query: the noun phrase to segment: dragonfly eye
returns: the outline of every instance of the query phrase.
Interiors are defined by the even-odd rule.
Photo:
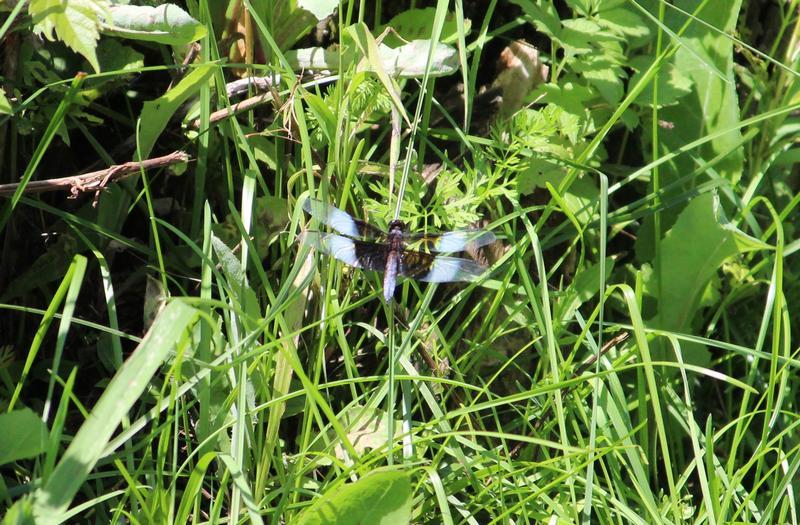
[[[389,224],[389,231],[398,231],[402,232],[405,231],[405,224],[403,221],[397,220],[392,220]]]

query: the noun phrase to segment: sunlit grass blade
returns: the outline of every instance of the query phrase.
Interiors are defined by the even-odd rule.
[[[139,397],[170,352],[185,350],[188,343],[187,330],[197,320],[197,311],[179,302],[175,301],[169,304],[159,315],[148,334],[136,350],[128,359],[109,384],[54,469],[46,484],[35,493],[33,509],[39,523],[61,523],[68,506],[101,455],[106,443],[123,418]]]

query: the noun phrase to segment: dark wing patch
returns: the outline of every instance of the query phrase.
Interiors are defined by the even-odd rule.
[[[408,250],[403,250],[401,254],[400,275],[426,282],[440,282],[471,281],[483,274],[487,270],[474,261],[462,258],[443,256]]]
[[[387,251],[384,245],[352,239],[341,235],[318,232],[304,232],[301,237],[301,243],[315,247],[319,252],[327,254],[353,267],[371,270],[382,271],[386,270]]]
[[[317,199],[309,198],[303,203],[303,209],[318,220],[345,235],[355,238],[368,238],[383,239],[387,236],[381,230],[365,222],[354,218],[347,213],[323,201]]]
[[[422,276],[426,275],[432,268],[435,256],[427,253],[403,249],[400,253],[400,257],[399,274],[403,276],[418,279]]]

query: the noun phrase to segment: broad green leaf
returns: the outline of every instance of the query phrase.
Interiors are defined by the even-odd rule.
[[[198,317],[198,311],[176,301],[169,304],[161,313],[146,336],[112,379],[71,442],[44,487],[37,490],[34,496],[34,509],[38,524],[57,524],[62,522],[68,506],[101,456],[106,445],[119,424],[150,383],[154,375],[168,356],[174,351]]]
[[[624,90],[621,77],[622,73],[622,69],[602,60],[596,60],[586,61],[585,65],[591,66],[583,71],[583,77],[589,81],[597,90],[606,102],[610,104],[617,104],[622,98]]]
[[[13,109],[10,102],[6,96],[5,91],[0,87],[0,115],[5,114],[9,115],[13,113]]]
[[[357,525],[369,523],[376,525],[401,525],[410,523],[412,502],[411,475],[407,472],[403,471],[375,470],[354,483],[348,483],[325,494],[304,511],[294,525]]]
[[[599,6],[601,11],[612,10],[618,8],[622,6],[628,5],[630,0],[599,0]]]
[[[531,159],[529,167],[518,175],[518,190],[521,195],[531,193],[537,188],[546,188],[547,182],[557,188],[563,180],[565,169],[544,159]],[[580,222],[585,223],[592,219],[592,211],[589,205],[597,199],[599,191],[594,181],[589,176],[583,176],[575,179],[563,196],[563,199],[570,211]]]
[[[712,278],[726,259],[735,255],[758,249],[769,249],[768,245],[747,235],[725,220],[716,194],[706,193],[695,199],[682,211],[674,225],[667,233],[661,242],[661,256],[655,263],[647,283],[647,292],[658,300],[658,314],[649,322],[654,328],[682,332],[691,332],[691,324],[701,304],[701,300]]]
[[[129,5],[117,5],[110,8],[111,16],[106,18],[102,28],[103,33],[131,39],[155,42],[170,45],[181,45],[196,41],[206,35],[206,28],[181,8],[173,4],[163,4],[156,7]]]
[[[610,9],[601,9],[597,17],[597,21],[601,26],[609,29],[619,34],[634,38],[641,37],[645,37],[650,34],[650,30],[639,15],[630,8],[626,7],[617,7]]]
[[[537,188],[541,189],[546,188],[546,183],[549,182],[557,186],[564,174],[564,170],[561,166],[542,158],[532,158],[525,169],[520,172],[517,178],[517,189],[520,196],[528,195],[534,192]]]
[[[665,79],[669,85],[663,95],[665,104],[674,102],[686,85],[686,79],[692,83],[691,92],[679,98],[679,103],[662,108],[658,113],[659,121],[666,123],[668,128],[658,132],[658,144],[661,155],[665,155],[699,139],[723,131],[728,131],[686,154],[677,156],[659,167],[660,181],[662,188],[693,171],[705,161],[715,160],[713,168],[720,177],[735,185],[743,171],[743,148],[741,144],[741,134],[737,126],[740,121],[736,80],[733,74],[733,41],[729,36],[734,30],[742,0],[735,0],[730,2],[708,2],[696,16],[719,30],[714,30],[694,20],[681,38],[678,51],[667,68],[660,71],[658,105],[662,104],[661,88]],[[662,231],[654,233],[653,218],[649,217],[643,221],[636,243],[636,255],[641,260],[650,260],[655,252],[653,243],[674,220],[679,209],[662,211],[661,218]],[[673,31],[678,31],[687,20],[684,15],[668,8],[665,23]],[[652,125],[642,125],[644,143],[642,149],[648,157],[652,147]],[[693,1],[681,0],[675,3],[681,8],[692,13],[698,4]],[[657,4],[654,0],[643,0],[643,7],[657,13]],[[667,199],[688,189],[677,186],[661,198]],[[686,186],[693,187],[695,181],[689,181]]]
[[[544,2],[543,6],[538,5],[532,0],[511,0],[511,3],[519,5],[526,14],[533,22],[537,30],[556,40],[560,38],[562,28],[560,19],[557,11],[551,2]]]
[[[100,72],[100,68],[95,51],[100,34],[101,20],[109,16],[109,3],[104,0],[32,0],[29,5],[28,10],[34,24],[34,32],[44,36],[49,40],[54,40],[54,30],[59,40],[76,52],[85,57],[96,72]]]
[[[99,62],[104,72],[115,71],[125,71],[138,70],[144,66],[144,55],[130,47],[124,45],[115,39],[104,39],[99,42],[97,49],[97,54]]]
[[[682,98],[680,105],[662,109],[658,117],[664,121],[681,123],[668,133],[659,133],[659,145],[662,152],[671,152],[699,138],[724,130],[733,130],[714,139],[688,155],[679,156],[674,163],[674,172],[661,175],[665,184],[683,174],[690,172],[697,166],[698,158],[709,160],[721,156],[714,168],[723,177],[735,185],[741,176],[743,167],[743,150],[741,144],[741,132],[736,127],[740,120],[736,82],[733,72],[733,39],[728,35],[734,32],[742,0],[735,0],[727,2],[707,2],[696,16],[719,31],[713,30],[698,22],[692,22],[682,39],[682,45],[675,56],[674,63],[678,71],[692,81],[694,89],[691,95]],[[694,0],[680,0],[675,3],[682,9],[693,12],[699,4]],[[675,29],[687,19],[681,15],[674,15],[675,19],[671,25]],[[709,68],[710,63],[723,73],[723,78]]]
[[[423,76],[431,43],[429,40],[416,40],[397,48],[391,48],[382,43],[377,46],[377,56],[374,62],[366,62],[362,69],[373,72],[378,74],[378,62],[385,73],[391,77],[410,78],[417,78]],[[341,55],[336,47],[327,48],[315,47],[288,51],[285,57],[293,69],[297,70],[306,69],[326,69],[337,71],[341,69],[340,58],[344,61],[346,67],[364,57],[357,53],[355,49],[346,48]],[[450,75],[458,69],[457,52],[454,48],[445,44],[440,43],[435,47],[431,66],[430,76],[435,77]]]
[[[429,51],[432,44],[430,40],[415,40],[397,48],[390,48],[386,46],[378,46],[381,62],[388,74],[403,78],[418,78],[423,76],[425,72]],[[430,77],[446,76],[454,73],[458,69],[457,52],[453,47],[438,42],[433,51],[430,70]]]
[[[339,5],[339,0],[297,0],[297,7],[313,14],[318,20],[322,20],[331,15]]]
[[[558,116],[561,133],[568,137],[572,144],[577,144],[581,135],[585,122],[589,117],[588,111],[589,103],[596,95],[592,90],[585,86],[571,82],[566,82],[562,85],[546,84],[540,87],[545,95],[541,101],[549,103],[548,108],[552,107],[551,111]]]
[[[591,0],[567,0],[566,2],[569,7],[579,12],[580,14],[587,15],[592,11],[592,8],[595,4],[595,2]]]
[[[570,113],[583,118],[587,115],[587,103],[595,96],[589,88],[569,82],[561,85],[550,83],[541,87],[544,93],[543,101],[554,104],[563,109],[564,112]]]
[[[429,39],[433,33],[433,25],[436,9],[432,7],[412,9],[405,10],[395,16],[384,26],[376,29],[376,33],[382,33],[387,27],[393,30],[386,34],[381,42],[389,47],[396,48],[402,46],[408,41]],[[446,17],[439,42],[454,44],[458,38],[458,24],[454,13],[449,13]],[[470,19],[465,19],[464,23],[466,34],[471,30],[471,23]]]
[[[140,152],[141,158],[147,158],[153,146],[170,119],[183,103],[201,89],[205,83],[209,81],[215,70],[216,66],[212,65],[204,65],[196,68],[165,94],[156,100],[145,102],[141,113],[139,130],[140,134]]]
[[[611,32],[606,30],[595,21],[587,18],[569,18],[560,22],[563,26],[559,42],[567,53],[576,55],[593,51],[603,46],[611,43],[615,43],[619,44],[620,37]]]
[[[576,18],[561,21],[563,26],[559,42],[568,54],[581,54],[593,51],[600,40],[611,40],[611,34],[605,35],[600,25],[593,21],[585,18]]]
[[[0,414],[0,426],[3,430],[0,434],[0,465],[21,459],[33,458],[43,452],[48,439],[48,429],[41,417],[27,408],[6,413]]]
[[[278,49],[283,50],[290,49],[301,37],[309,32],[320,21],[310,10],[299,8],[294,1],[284,0],[269,0],[262,5],[269,6],[269,14],[271,35]]]
[[[334,71],[338,71],[340,67],[339,57],[340,53],[338,46],[334,45],[327,48],[320,47],[304,48],[294,50],[290,50],[285,53],[285,57],[293,70],[297,71],[309,68],[314,69],[326,69]],[[341,53],[348,58],[353,56],[352,51],[348,49],[344,49]],[[349,63],[348,59],[345,63]]]
[[[693,83],[686,73],[676,66],[673,59],[661,66],[661,70],[657,78],[658,107],[662,107],[678,103],[682,98],[691,93]],[[653,56],[637,55],[628,64],[635,72],[628,85],[637,85],[642,74],[650,68],[653,60]],[[653,106],[653,86],[651,82],[643,90],[635,100],[636,104],[644,106]]]
[[[621,99],[624,91],[622,82],[622,78],[625,74],[621,67],[625,62],[621,47],[616,43],[610,43],[598,48],[582,56],[580,60],[576,60],[572,69],[588,81],[608,103],[616,105]]]

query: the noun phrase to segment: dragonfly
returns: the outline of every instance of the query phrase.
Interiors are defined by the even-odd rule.
[[[404,221],[392,220],[386,232],[368,223],[354,218],[349,214],[323,201],[310,198],[303,203],[303,209],[319,221],[329,226],[339,233],[328,233],[313,231],[304,232],[301,242],[337,259],[352,267],[383,272],[383,297],[388,304],[393,298],[398,276],[434,283],[462,281],[472,281],[486,272],[485,268],[473,260],[431,253],[435,252],[450,253],[464,251],[467,247],[476,248],[493,242],[497,239],[491,231],[477,229],[458,230],[431,234],[407,233]],[[406,247],[406,243],[418,243],[430,252],[412,250]]]

